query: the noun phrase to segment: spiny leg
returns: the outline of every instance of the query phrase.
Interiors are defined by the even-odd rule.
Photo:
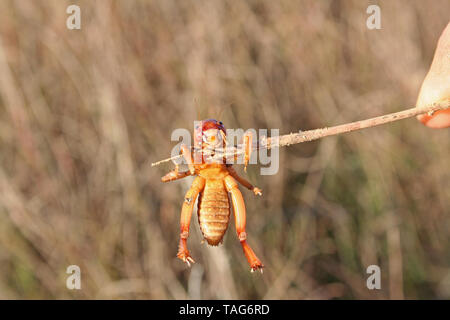
[[[253,145],[253,134],[251,131],[247,131],[244,135],[243,137],[244,153],[244,170],[245,172],[251,156]]]
[[[194,263],[195,262],[190,255],[189,251],[187,248],[187,239],[189,235],[189,231],[191,218],[194,204],[196,199],[198,195],[203,189],[205,185],[205,181],[204,178],[196,177],[193,182],[190,189],[186,193],[182,208],[180,223],[180,239],[177,257],[186,262],[190,267],[190,262]]]
[[[230,175],[245,187],[250,190],[254,192],[255,195],[259,195],[262,196],[262,190],[252,185],[249,181],[242,177],[238,175],[238,174],[233,167],[232,168],[231,165],[227,167],[227,169]]]
[[[238,188],[236,180],[231,176],[227,176],[224,180],[227,191],[230,192],[232,201],[235,220],[236,229],[238,237],[243,249],[244,253],[251,268],[251,271],[260,270],[262,273],[262,268],[264,267],[262,263],[248,244],[246,240],[247,240],[247,235],[245,230],[246,224],[246,211],[244,201],[241,193]]]
[[[189,168],[189,170],[192,176],[195,172],[195,168],[194,163],[190,149],[185,144],[181,144],[180,149],[181,149],[181,153],[186,161]]]
[[[178,172],[178,170],[176,169],[172,171],[171,171],[161,178],[161,181],[164,182],[168,182],[177,180],[191,175],[190,171],[182,172]]]
[[[183,156],[187,163],[189,168],[189,171],[183,172],[179,172],[179,164],[175,164],[175,169],[170,172],[161,178],[162,183],[163,182],[168,182],[173,181],[195,174],[195,168],[190,150],[189,149],[186,145],[182,144],[180,148],[182,156]]]

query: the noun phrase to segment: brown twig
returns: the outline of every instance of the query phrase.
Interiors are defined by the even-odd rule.
[[[304,131],[297,133],[268,138],[253,146],[253,150],[264,148],[269,149],[275,147],[287,146],[300,143],[316,140],[325,137],[359,130],[381,125],[427,113],[432,114],[437,111],[446,109],[450,107],[450,100],[443,102],[434,104],[430,106],[419,108],[413,108],[398,112],[345,124],[336,126]],[[238,147],[230,147],[223,150],[215,150],[215,154],[210,158],[217,160],[238,156],[244,153],[243,149]],[[163,163],[181,158],[181,155],[169,158],[153,163],[152,162],[152,167]]]

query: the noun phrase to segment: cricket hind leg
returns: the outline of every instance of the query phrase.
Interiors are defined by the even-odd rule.
[[[189,251],[187,247],[187,239],[189,235],[189,231],[191,218],[194,204],[198,195],[203,189],[205,185],[205,181],[204,178],[196,177],[193,182],[190,189],[187,192],[183,203],[180,221],[180,238],[178,250],[177,257],[186,263],[190,266],[190,262],[195,263],[194,259],[191,256]]]
[[[232,176],[227,176],[224,180],[227,191],[230,192],[232,201],[233,208],[235,219],[236,231],[243,250],[249,264],[253,273],[256,270],[260,270],[262,274],[262,269],[264,266],[260,260],[256,255],[250,246],[247,242],[247,235],[245,230],[246,224],[246,210],[244,201],[241,193],[238,188],[236,180]]]

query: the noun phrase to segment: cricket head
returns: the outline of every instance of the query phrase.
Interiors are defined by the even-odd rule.
[[[195,127],[194,142],[196,147],[203,149],[214,149],[223,147],[226,139],[226,130],[222,122],[214,119],[206,119],[208,120],[203,120]]]

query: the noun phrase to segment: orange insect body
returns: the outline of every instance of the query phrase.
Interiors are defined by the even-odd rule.
[[[203,190],[199,195],[198,200],[198,220],[203,235],[208,244],[215,246],[221,243],[228,227],[230,215],[230,207],[229,198],[223,180],[228,173],[228,171],[221,165],[209,164],[207,168],[200,169],[199,176],[205,179],[205,186]]]
[[[255,187],[245,179],[239,176],[230,164],[206,161],[203,156],[203,152],[192,152],[187,146],[181,145],[181,151],[189,167],[189,172],[178,172],[178,167],[160,179],[164,182],[173,181],[191,175],[197,175],[185,196],[182,208],[180,223],[180,241],[177,257],[189,264],[194,261],[187,248],[187,240],[189,233],[190,222],[194,204],[198,196],[198,221],[204,238],[209,245],[215,246],[221,243],[229,224],[230,216],[230,198],[233,207],[236,229],[239,240],[252,271],[257,270],[262,270],[263,265],[247,242],[247,235],[245,231],[246,219],[246,210],[242,195],[238,187],[238,182],[256,194],[261,196],[261,190]],[[206,148],[223,148],[226,143],[226,132],[222,123],[212,119],[208,119],[195,129],[194,142],[194,147],[203,151]],[[252,139],[251,135],[246,134],[244,138],[245,148],[245,165],[250,157]]]

